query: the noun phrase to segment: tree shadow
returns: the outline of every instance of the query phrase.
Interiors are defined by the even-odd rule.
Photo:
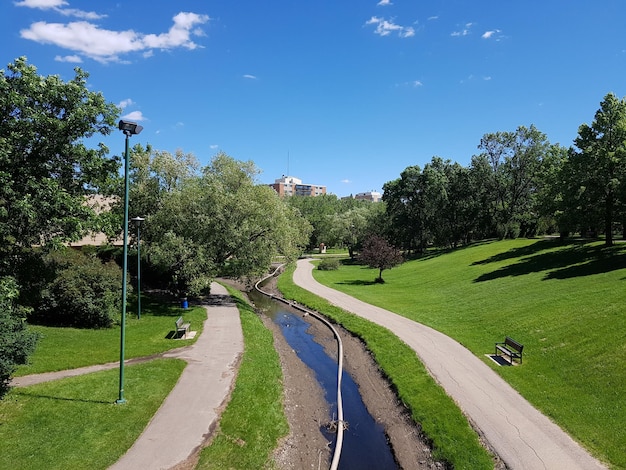
[[[378,283],[375,280],[369,281],[357,279],[355,280],[348,280],[340,282],[338,282],[335,284],[342,285],[365,286],[368,286],[373,285]]]
[[[564,244],[557,237],[556,239],[550,238],[544,238],[530,245],[522,247],[514,248],[505,252],[499,253],[484,260],[477,261],[471,264],[474,265],[483,265],[491,263],[504,261],[511,259],[534,255],[541,251],[544,251]],[[585,242],[579,241],[581,242],[571,242],[577,244],[581,244]]]
[[[609,272],[626,267],[626,254],[623,246],[608,247],[595,245],[589,245],[584,241],[571,242],[569,248],[561,250],[542,253],[541,252],[556,246],[554,241],[547,240],[519,249],[515,249],[474,264],[481,264],[515,258],[521,258],[518,262],[489,273],[481,274],[474,282],[482,282],[506,277],[517,276],[541,272],[547,272],[542,280],[559,279],[565,279]]]

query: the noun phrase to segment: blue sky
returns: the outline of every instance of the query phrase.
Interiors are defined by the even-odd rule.
[[[145,130],[131,141],[173,152],[177,149],[193,153],[204,165],[220,150],[239,160],[253,160],[262,172],[258,182],[269,183],[287,173],[306,182],[324,185],[338,197],[370,190],[381,191],[384,183],[396,178],[409,165],[425,165],[435,155],[467,165],[484,134],[533,124],[553,142],[570,147],[581,123],[590,123],[606,93],[626,96],[626,1],[532,0],[521,2],[494,0],[381,0],[308,1],[147,0],[101,2],[70,0],[4,0],[0,5],[0,68],[23,55],[44,75],[56,74],[69,81],[77,65],[90,74],[89,87],[123,108],[123,116],[140,121]],[[123,135],[117,132],[104,140],[114,154],[123,152]]]

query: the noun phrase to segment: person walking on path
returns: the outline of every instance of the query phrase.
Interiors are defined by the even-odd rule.
[[[313,265],[308,260],[299,260],[293,278],[295,284],[325,299],[339,307],[390,330],[414,350],[431,374],[460,407],[498,455],[510,469],[542,469],[594,470],[607,468],[589,454],[567,434],[536,409],[489,367],[456,341],[433,329],[402,316],[364,302],[318,283],[312,276]]]

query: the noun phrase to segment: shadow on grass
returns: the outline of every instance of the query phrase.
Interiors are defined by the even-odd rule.
[[[587,245],[585,241],[571,242],[569,248],[556,251],[542,252],[558,246],[558,242],[550,240],[542,240],[530,246],[512,250],[473,264],[484,264],[508,259],[521,258],[518,262],[489,273],[483,274],[474,280],[474,282],[482,282],[512,276],[520,276],[533,273],[546,272],[543,280],[558,279],[565,279],[609,272],[626,267],[626,256],[623,245],[609,247],[594,245]]]
[[[337,284],[342,285],[366,286],[368,286],[376,284],[375,280],[369,281],[357,279],[358,280],[347,280],[342,282],[338,282]]]
[[[88,399],[86,398],[80,398],[76,397],[74,398],[58,396],[47,395],[35,393],[30,393],[24,390],[14,389],[12,392],[13,395],[21,395],[27,397],[44,399],[48,400],[61,401],[77,402],[86,403],[104,404],[108,405],[111,404],[111,401]]]

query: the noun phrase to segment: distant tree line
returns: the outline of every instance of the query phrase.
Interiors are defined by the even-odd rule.
[[[389,222],[386,234],[389,240],[407,251],[422,251],[428,246],[453,247],[486,238],[513,238],[555,233],[565,236],[575,233],[604,235],[606,245],[612,245],[614,233],[623,233],[626,214],[626,102],[609,93],[602,102],[591,125],[582,124],[570,149],[550,143],[545,135],[534,127],[519,127],[513,132],[498,132],[483,135],[478,148],[481,152],[473,157],[468,168],[436,156],[422,168],[415,166],[406,168],[398,179],[385,183],[383,197]]]

